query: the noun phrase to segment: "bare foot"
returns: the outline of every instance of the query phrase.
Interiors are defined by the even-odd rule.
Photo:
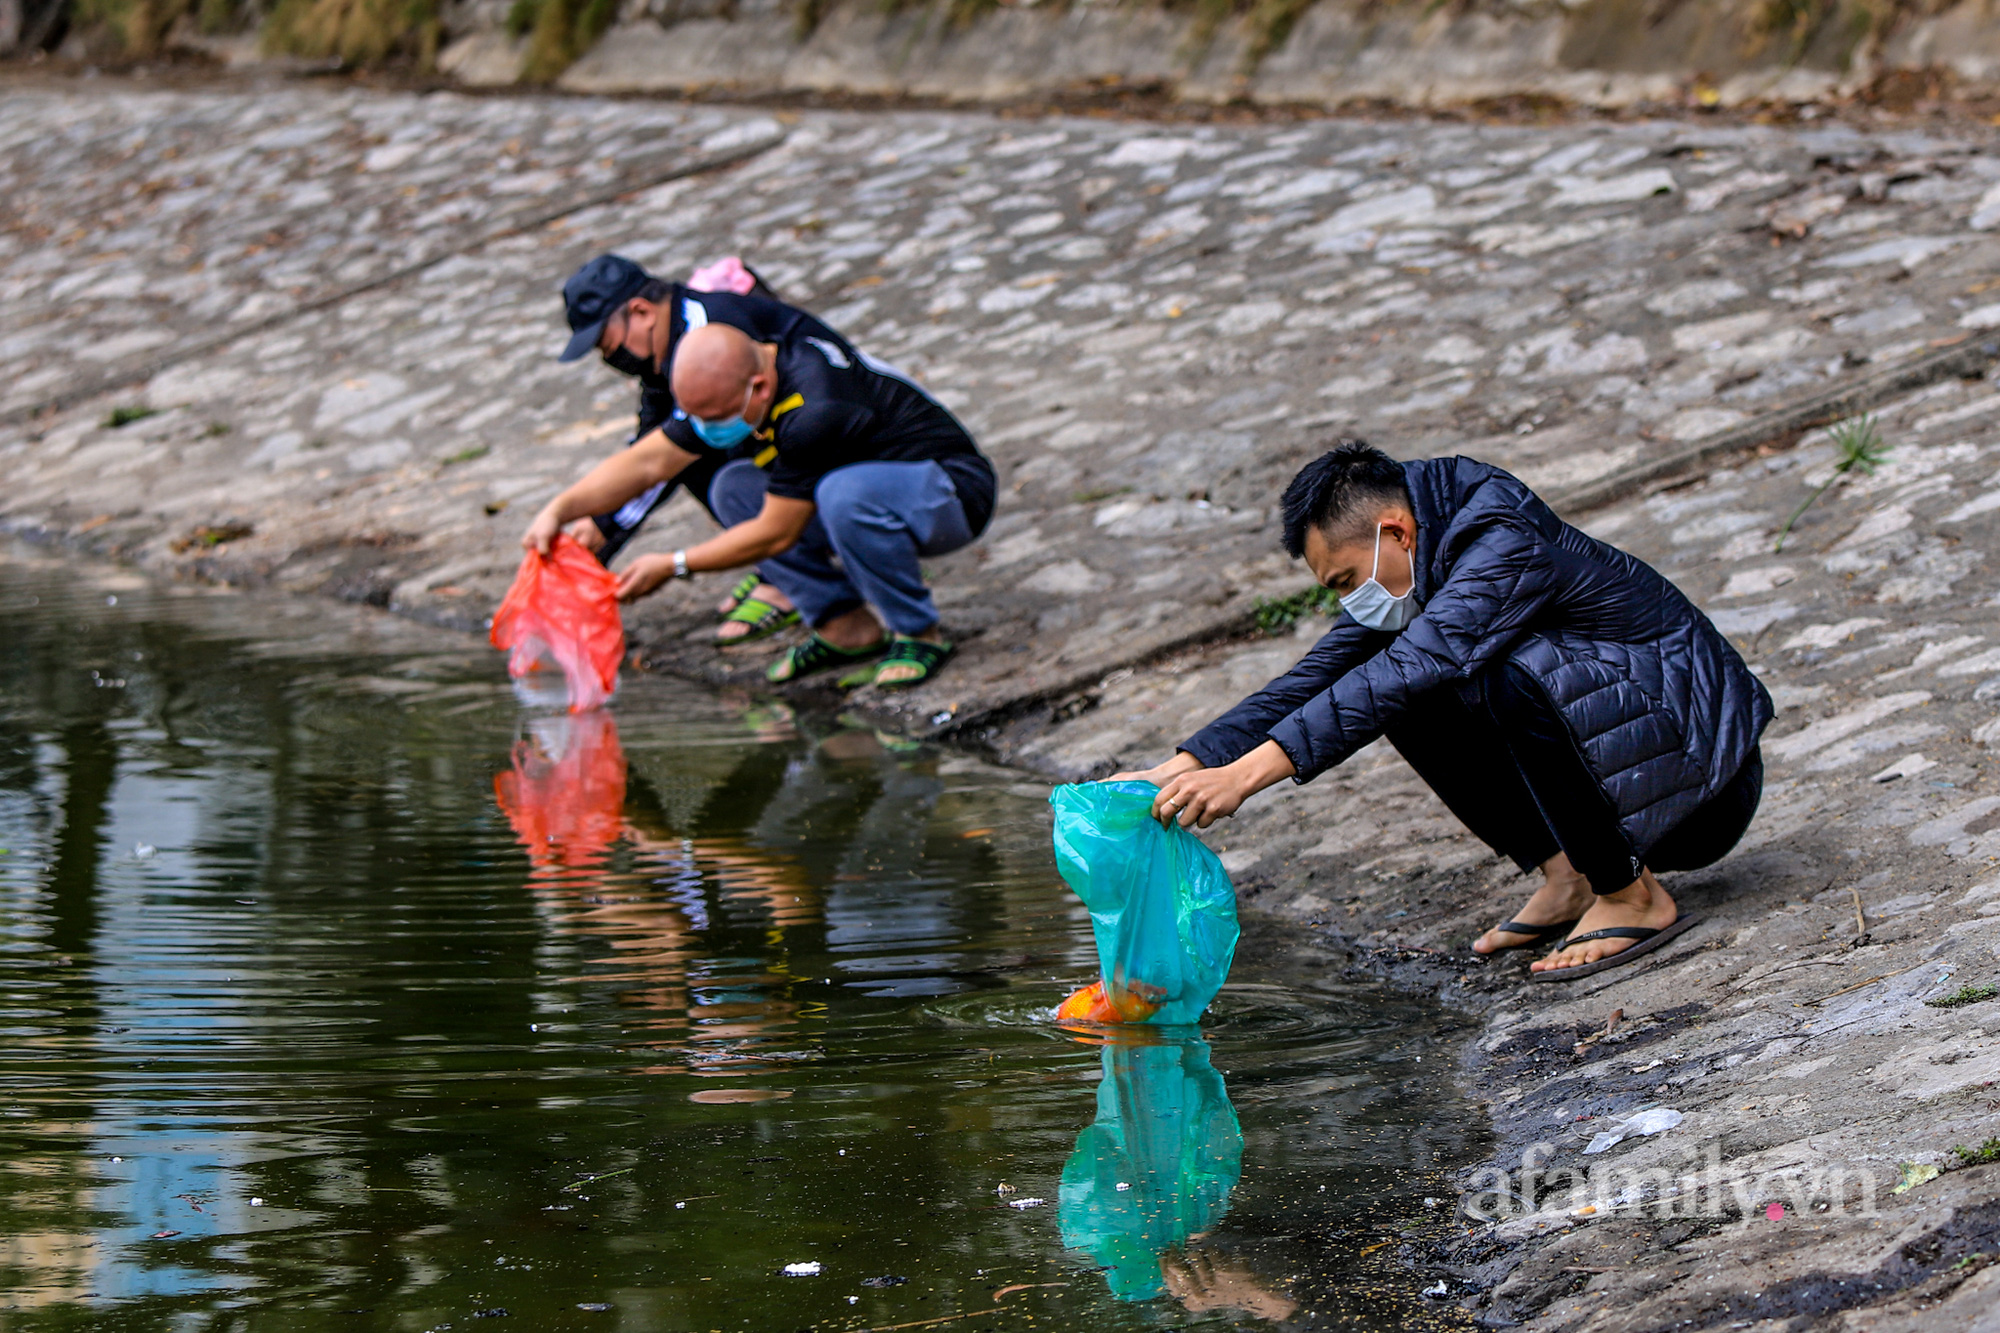
[[[750,597],[767,603],[784,612],[794,609],[792,604],[782,591],[769,583],[761,583],[750,593]],[[742,621],[726,621],[716,629],[715,638],[718,642],[727,643],[748,635],[754,626]],[[721,609],[724,614],[734,610],[738,603],[733,599],[724,599]]]
[[[1540,867],[1545,882],[1510,919],[1527,925],[1546,925],[1576,920],[1596,901],[1587,880],[1571,866],[1566,854],[1559,853]],[[1523,933],[1503,931],[1496,927],[1485,932],[1471,946],[1476,953],[1487,955],[1532,941],[1534,937]]]
[[[886,633],[880,621],[870,609],[864,606],[844,613],[814,628],[814,632],[836,647],[852,652],[881,643]]]
[[[1572,933],[1572,937],[1614,927],[1641,927],[1664,930],[1678,918],[1677,906],[1649,870],[1642,870],[1640,879],[1616,893],[1598,896]],[[1530,965],[1533,972],[1547,972],[1585,965],[1616,954],[1640,941],[1615,938],[1587,942],[1559,949]]]

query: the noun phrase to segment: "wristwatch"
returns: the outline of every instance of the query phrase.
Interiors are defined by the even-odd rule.
[[[677,549],[672,553],[673,577],[678,580],[688,578],[692,575],[687,563],[686,551]]]

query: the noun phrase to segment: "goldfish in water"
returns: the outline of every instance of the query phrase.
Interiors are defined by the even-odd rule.
[[[1160,1007],[1160,1000],[1148,998],[1132,990],[1109,989],[1100,981],[1077,991],[1064,1000],[1057,1012],[1057,1021],[1102,1024],[1137,1023],[1147,1021]]]

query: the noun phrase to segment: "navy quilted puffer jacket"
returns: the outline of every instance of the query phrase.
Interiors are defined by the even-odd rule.
[[[1544,684],[1618,814],[1623,831],[1640,855],[1735,776],[1774,714],[1770,696],[1722,634],[1676,587],[1645,563],[1562,522],[1524,483],[1502,470],[1461,456],[1403,463],[1418,526],[1416,592],[1421,611],[1399,634],[1368,630],[1344,614],[1298,664],[1180,746],[1210,767],[1232,761],[1269,739],[1281,745],[1304,782],[1356,753],[1425,692],[1452,685],[1473,702],[1477,674],[1511,658]]]

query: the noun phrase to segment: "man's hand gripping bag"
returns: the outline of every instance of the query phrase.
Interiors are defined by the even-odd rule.
[[[1197,1022],[1226,979],[1239,934],[1232,883],[1217,857],[1193,835],[1177,826],[1164,829],[1149,813],[1158,789],[1145,781],[1058,786],[1049,797],[1055,812],[1054,847],[1060,874],[1090,910],[1100,966],[1100,981],[1070,996],[1057,1011],[1060,1022],[1190,1024]]]
[[[492,645],[509,652],[509,674],[518,679],[545,669],[543,659],[551,657],[566,677],[570,711],[579,712],[601,706],[614,691],[625,644],[614,576],[567,534],[557,535],[546,558],[529,551],[491,624]]]

